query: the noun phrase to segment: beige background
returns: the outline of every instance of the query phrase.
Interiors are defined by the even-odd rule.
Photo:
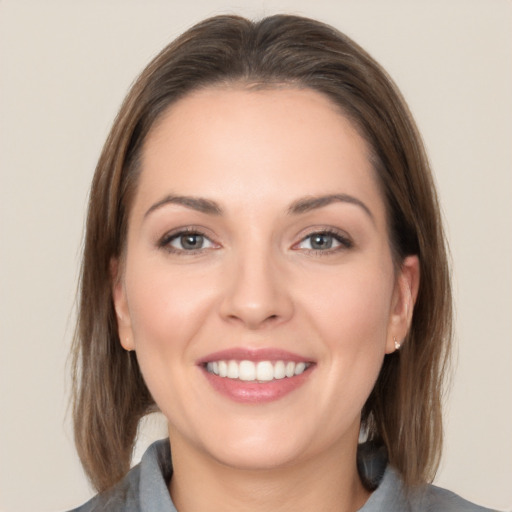
[[[477,502],[501,509],[512,510],[512,2],[504,0],[370,0],[184,1],[82,0],[42,1],[0,0],[0,409],[0,511],[59,511],[79,504],[91,495],[75,455],[66,407],[69,388],[66,361],[73,325],[73,306],[86,196],[96,159],[121,100],[137,73],[162,46],[199,19],[222,12],[236,12],[255,17],[280,11],[304,14],[329,22],[353,37],[386,67],[406,95],[426,141],[440,190],[454,260],[459,357],[452,392],[447,402],[447,435],[445,456],[437,482]]]

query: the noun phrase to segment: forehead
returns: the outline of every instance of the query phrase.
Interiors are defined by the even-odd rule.
[[[171,106],[158,121],[148,135],[142,153],[142,169],[137,196],[145,202],[157,199],[158,194],[173,193],[208,197],[216,200],[244,204],[250,199],[264,203],[282,204],[293,201],[297,196],[337,193],[354,194],[371,203],[382,203],[367,145],[354,126],[331,100],[321,93],[308,89],[285,88],[258,90],[243,88],[225,88],[214,87],[192,93]]]

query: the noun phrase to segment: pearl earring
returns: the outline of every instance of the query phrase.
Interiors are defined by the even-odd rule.
[[[399,350],[401,346],[400,342],[397,341],[396,337],[393,337],[395,348],[395,350]]]

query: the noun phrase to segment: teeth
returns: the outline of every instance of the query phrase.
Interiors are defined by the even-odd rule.
[[[302,362],[297,363],[289,361],[290,362],[279,361],[275,362],[267,361],[260,361],[256,363],[248,360],[239,361],[231,360],[227,361],[221,360],[207,363],[206,370],[210,373],[223,377],[245,381],[270,382],[268,381],[292,377],[301,374],[308,368],[309,364]]]
[[[262,361],[257,363],[256,368],[256,377],[258,381],[269,381],[273,380],[274,376],[274,369],[272,363],[268,361]]]
[[[218,365],[219,376],[224,377],[226,377],[227,376],[228,366],[226,362],[224,361],[220,361],[219,360]]]
[[[286,375],[285,369],[285,365],[283,361],[278,361],[274,366],[274,378],[277,379],[281,379],[285,377]]]
[[[243,381],[254,381],[256,378],[256,368],[255,364],[251,361],[244,361],[246,360],[240,362],[239,367],[239,379]]]
[[[295,363],[291,362],[289,362],[286,364],[285,373],[286,377],[290,378],[290,377],[294,376],[295,368]]]
[[[298,375],[304,372],[306,366],[304,362],[300,362],[296,364],[294,372],[295,375]]]
[[[233,379],[237,379],[239,376],[239,366],[236,361],[229,361],[228,364],[228,368],[227,377]]]

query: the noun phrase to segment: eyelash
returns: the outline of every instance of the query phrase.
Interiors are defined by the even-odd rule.
[[[333,248],[323,249],[303,249],[307,254],[312,255],[327,256],[345,250],[353,248],[354,244],[352,240],[345,235],[336,230],[330,229],[323,229],[319,230],[313,231],[301,239],[298,243],[294,244],[294,248],[298,246],[307,240],[315,236],[327,236],[331,237],[341,245]]]
[[[179,239],[185,235],[202,237],[215,247],[217,245],[205,233],[198,229],[193,227],[189,227],[187,228],[182,228],[177,231],[170,232],[163,236],[158,243],[159,247],[171,253],[178,254],[194,255],[202,253],[203,251],[211,249],[211,247],[202,247],[198,249],[189,249],[191,250],[175,248],[171,244],[172,242]]]
[[[199,254],[207,250],[220,247],[215,243],[202,231],[194,227],[189,227],[168,233],[162,237],[158,243],[158,247],[164,249],[170,253],[192,255]],[[315,236],[326,236],[331,237],[340,245],[334,248],[322,249],[302,249],[307,254],[325,256],[345,250],[350,249],[354,246],[352,240],[338,231],[331,229],[314,230],[304,237],[298,242],[291,247],[295,250],[300,250],[299,245]],[[202,247],[198,249],[182,249],[176,248],[171,245],[173,241],[177,240],[186,235],[201,237],[210,243],[213,247]]]

